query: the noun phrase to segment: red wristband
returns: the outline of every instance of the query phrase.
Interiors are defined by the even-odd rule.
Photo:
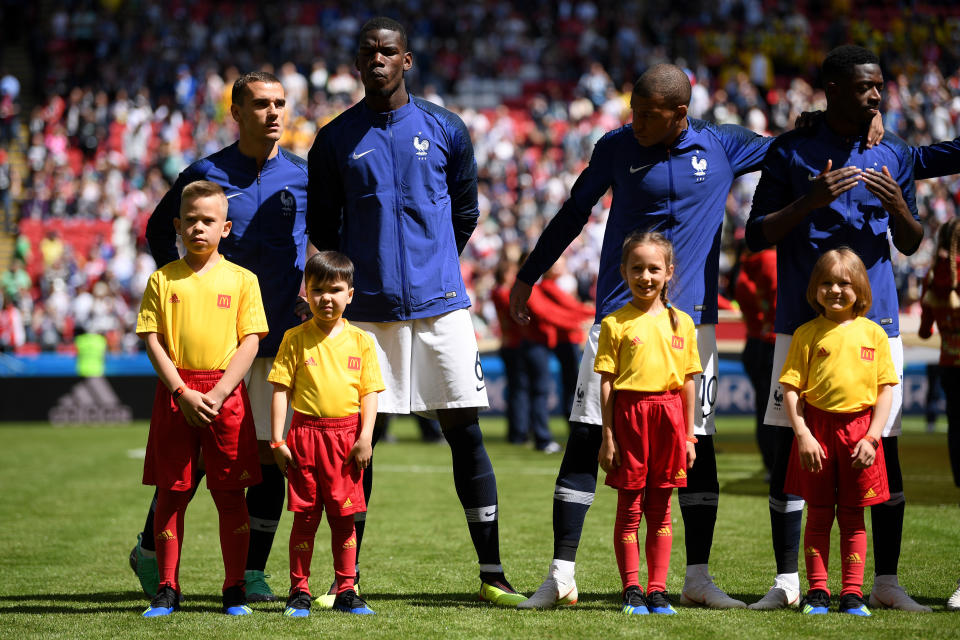
[[[698,443],[698,439],[694,436],[687,436],[686,439],[687,442],[694,443],[694,444]]]
[[[878,450],[880,446],[878,440],[868,435],[866,435],[861,439],[866,441],[872,445],[875,450]]]
[[[180,397],[184,394],[185,390],[183,386],[178,386],[172,393],[172,397],[174,401],[178,400],[179,398]]]
[[[272,449],[276,449],[286,444],[285,440],[282,440],[278,442],[269,442],[270,446]]]

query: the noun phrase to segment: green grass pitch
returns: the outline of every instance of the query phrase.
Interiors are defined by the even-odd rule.
[[[255,615],[233,620],[219,613],[221,572],[215,513],[208,491],[201,489],[188,512],[181,577],[186,600],[183,611],[168,618],[146,621],[139,616],[147,604],[126,561],[153,490],[139,484],[147,426],[53,428],[47,425],[0,426],[0,638],[338,638],[687,638],[937,638],[960,637],[960,613],[945,612],[944,603],[960,579],[960,492],[951,482],[944,430],[928,435],[912,420],[900,442],[908,505],[899,578],[913,596],[936,610],[930,615],[875,610],[872,620],[834,614],[808,619],[794,612],[715,611],[677,606],[683,571],[683,526],[674,497],[675,542],[668,582],[679,616],[625,617],[618,612],[619,579],[612,544],[615,492],[601,484],[587,518],[576,570],[581,602],[569,610],[539,612],[496,609],[474,599],[478,584],[476,560],[453,485],[447,446],[419,443],[411,420],[397,419],[391,429],[397,440],[377,447],[375,488],[361,560],[363,593],[377,616],[359,617],[315,609],[309,619],[283,619],[280,604],[255,605]],[[722,499],[710,566],[718,584],[732,595],[749,602],[759,598],[771,584],[774,571],[764,482],[749,419],[720,417],[717,440]],[[560,458],[505,444],[503,419],[484,418],[482,424],[499,483],[502,561],[514,587],[528,594],[538,586],[552,556],[552,491]],[[291,517],[283,517],[268,567],[273,588],[282,595],[288,586],[286,550]],[[328,529],[322,524],[313,564],[313,589],[325,589],[332,577]],[[838,546],[834,533],[830,586],[838,590]],[[872,555],[867,555],[865,588],[872,584]],[[558,439],[564,441],[565,422],[552,422]]]

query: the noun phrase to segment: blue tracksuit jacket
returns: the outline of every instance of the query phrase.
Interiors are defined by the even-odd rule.
[[[406,105],[392,112],[374,113],[363,100],[320,129],[308,157],[310,179],[307,222],[311,242],[319,249],[337,249],[351,258],[355,265],[354,296],[344,315],[354,321],[384,322],[429,317],[471,306],[460,272],[459,255],[478,222],[477,170],[468,130],[457,115],[426,101],[412,97]]]
[[[302,281],[307,242],[306,227],[307,177],[306,164],[303,159],[282,149],[275,157],[267,160],[258,173],[255,160],[241,154],[236,143],[190,165],[180,174],[172,187],[164,196],[149,219],[146,234],[151,253],[159,267],[179,258],[172,219],[179,215],[180,197],[184,186],[198,180],[208,180],[221,185],[228,199],[228,220],[232,221],[232,231],[220,243],[219,250],[227,259],[253,272],[258,278],[270,332],[260,343],[258,357],[275,357],[285,331],[299,324],[301,319],[294,312]]]
[[[791,334],[802,324],[816,316],[815,310],[807,303],[805,296],[813,266],[819,256],[828,249],[847,246],[853,249],[863,261],[868,271],[873,301],[867,317],[882,326],[890,337],[899,336],[898,301],[890,255],[888,233],[891,223],[889,215],[880,202],[862,182],[825,207],[815,210],[777,244],[777,266],[778,284],[775,329],[777,333]],[[885,165],[900,186],[908,208],[918,218],[915,201],[913,150],[893,134],[886,132],[882,141],[871,149],[864,148],[861,137],[840,137],[821,121],[814,133],[792,131],[778,137],[767,154],[746,229],[746,241],[751,250],[757,251],[769,246],[762,231],[762,222],[765,216],[779,210],[807,193],[813,179],[820,174],[829,158],[834,168],[849,166],[879,170]]]
[[[758,170],[771,140],[739,126],[719,125],[696,119],[688,119],[688,125],[669,148],[662,145],[642,147],[633,136],[630,124],[611,131],[597,142],[589,164],[576,181],[569,198],[550,222],[518,275],[519,280],[532,284],[551,266],[583,228],[593,207],[609,188],[613,188],[613,197],[602,244],[597,290],[596,322],[628,302],[631,295],[620,273],[621,247],[626,235],[637,229],[662,232],[674,244],[675,273],[668,287],[668,297],[675,306],[690,315],[696,324],[716,324],[720,236],[728,192],[735,177]]]

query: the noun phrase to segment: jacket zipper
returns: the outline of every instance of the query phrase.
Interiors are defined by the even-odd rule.
[[[402,301],[405,317],[410,315],[410,300],[406,270],[405,249],[402,228],[402,205],[400,193],[400,175],[393,131],[394,114],[390,113],[387,117],[387,129],[389,137],[395,190],[395,215],[396,233],[399,250],[399,266]]]

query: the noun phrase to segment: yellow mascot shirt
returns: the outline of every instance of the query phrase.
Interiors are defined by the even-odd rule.
[[[606,317],[602,321],[594,370],[598,373],[615,373],[614,389],[653,392],[677,389],[682,387],[685,377],[702,371],[697,345],[695,326],[690,316],[683,312],[675,309],[679,322],[678,331],[674,333],[670,323],[670,314],[666,309],[654,317],[629,303]]]
[[[331,338],[311,320],[286,332],[268,378],[270,382],[281,384],[292,390],[292,408],[298,412],[315,417],[333,418],[350,416],[359,412],[361,398],[369,393],[382,391],[384,387],[373,339],[365,332],[346,321],[341,331]]]
[[[151,275],[142,300],[137,320],[136,334],[157,333],[163,336],[169,356],[178,368],[192,370],[221,370],[226,368],[237,349],[240,339],[251,334],[267,335],[268,327],[257,278],[253,273],[222,258],[203,275],[198,275],[182,259],[169,263]]]
[[[823,316],[818,317],[800,326],[793,335],[786,360],[779,381],[797,388],[808,403],[821,410],[839,413],[853,413],[875,405],[880,385],[900,383],[892,360],[888,337],[879,324],[860,316],[847,324],[839,325]]]

